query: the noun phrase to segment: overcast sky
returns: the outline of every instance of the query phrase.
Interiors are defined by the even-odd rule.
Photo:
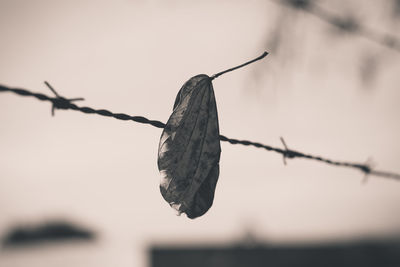
[[[268,1],[49,1],[1,0],[0,5],[0,84],[52,95],[42,82],[46,79],[63,97],[85,97],[82,105],[167,121],[178,90],[190,77],[203,73],[210,75],[254,58],[266,50],[271,53],[263,61],[220,77],[213,82],[218,109],[221,134],[234,138],[251,140],[282,148],[279,137],[283,136],[291,149],[339,160],[365,162],[371,156],[378,169],[400,172],[398,161],[400,157],[399,88],[400,54],[364,38],[342,33],[332,26],[308,14],[297,12]],[[204,216],[194,220],[176,215],[160,195],[157,151],[161,130],[150,126],[71,111],[58,110],[52,118],[50,104],[8,93],[0,93],[0,234],[16,223],[34,223],[53,218],[67,218],[93,228],[101,234],[101,248],[87,253],[87,262],[97,266],[145,266],[147,247],[154,243],[226,243],[239,241],[249,230],[262,242],[279,242],[348,239],[400,234],[400,182],[372,177],[364,185],[362,172],[302,159],[289,160],[285,167],[281,155],[259,149],[222,143],[219,180],[213,206]],[[388,15],[391,1],[372,1],[351,1],[346,7],[339,1],[319,1],[336,14],[351,15],[377,30],[395,33],[400,21]],[[11,266],[24,266],[24,258],[2,254],[0,261]],[[29,259],[41,266],[46,266],[37,253]]]

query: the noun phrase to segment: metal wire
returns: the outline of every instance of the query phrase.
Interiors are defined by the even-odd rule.
[[[94,109],[90,107],[80,107],[70,102],[78,99],[67,99],[56,94],[56,97],[52,97],[39,93],[35,93],[24,89],[16,88],[11,88],[1,85],[0,86],[0,92],[11,92],[21,96],[30,96],[42,101],[48,101],[52,103],[52,109],[63,109],[67,110],[70,109],[89,114],[97,114],[102,116],[111,117],[120,120],[128,121],[128,120],[140,123],[151,125],[158,128],[163,128],[166,126],[163,122],[155,120],[150,120],[141,116],[133,116],[122,113],[114,113],[105,109]],[[368,164],[353,163],[349,162],[331,160],[323,157],[307,154],[287,148],[286,144],[282,138],[281,139],[284,145],[284,149],[274,147],[256,142],[229,138],[223,135],[220,135],[220,140],[232,144],[238,144],[248,146],[252,146],[258,148],[262,148],[268,151],[272,151],[283,155],[284,161],[286,163],[286,159],[303,158],[323,162],[330,165],[345,167],[357,169],[361,171],[366,175],[371,175],[398,180],[400,181],[400,174],[384,171],[373,170]]]
[[[330,12],[326,9],[319,5],[318,5],[317,1],[311,0],[272,0],[272,2],[279,4],[284,5],[300,10],[302,10],[346,32],[361,36],[371,41],[386,47],[400,53],[400,40],[395,35],[386,33],[382,33],[366,27],[357,21],[353,18],[345,18],[337,16]]]

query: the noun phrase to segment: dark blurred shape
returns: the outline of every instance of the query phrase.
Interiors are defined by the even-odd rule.
[[[345,18],[333,17],[329,18],[329,22],[331,23],[340,29],[340,30],[350,32],[355,32],[359,30],[359,25],[356,20],[355,18],[348,16],[350,17]]]
[[[400,267],[400,240],[383,242],[377,241],[368,241],[352,243],[317,244],[309,245],[305,244],[287,245],[259,245],[255,247],[231,246],[226,247],[200,246],[196,247],[182,246],[183,247],[157,246],[150,249],[151,267],[181,267],[185,266],[198,267],[202,266],[213,267],[222,267],[226,266],[233,267],[243,266],[258,267],[264,266],[273,267],[346,267]]]
[[[384,36],[384,38],[382,38],[381,42],[389,47],[397,49],[398,48],[400,48],[400,41],[393,36],[387,35],[388,36]]]
[[[400,16],[400,0],[393,0],[393,13],[394,17],[395,17],[399,18]]]
[[[3,245],[8,247],[15,246],[37,244],[44,242],[50,242],[54,241],[59,242],[74,240],[79,240],[90,241],[95,238],[95,234],[91,231],[72,224],[68,222],[62,221],[52,221],[41,224],[37,226],[18,226],[10,230],[5,236],[3,240]]]
[[[303,9],[307,9],[311,6],[312,2],[311,0],[285,0],[287,4],[288,4],[296,8]]]
[[[400,52],[400,43],[399,38],[395,35],[383,32],[376,31],[367,27],[363,26],[354,15],[348,15],[344,17],[341,15],[336,15],[332,12],[325,8],[316,1],[308,0],[280,0],[282,1],[275,0],[274,2],[288,6],[298,10],[303,10],[310,14],[315,16],[322,20],[331,24],[341,30],[341,31],[359,35],[369,40],[387,47]],[[392,10],[395,17],[398,16],[400,8],[400,0],[393,0],[393,6]]]

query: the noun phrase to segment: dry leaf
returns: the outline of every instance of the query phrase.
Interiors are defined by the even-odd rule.
[[[160,190],[163,197],[179,214],[184,213],[190,218],[195,218],[205,214],[212,205],[216,186],[219,174],[219,162],[221,150],[220,145],[218,119],[216,103],[211,78],[204,74],[193,77],[184,84],[177,96],[174,106],[173,112],[168,121],[161,136],[158,153],[158,166],[161,176]]]

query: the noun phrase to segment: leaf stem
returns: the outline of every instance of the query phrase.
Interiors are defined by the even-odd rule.
[[[230,72],[234,70],[238,69],[254,62],[262,59],[269,54],[265,51],[262,55],[254,59],[240,65],[223,71],[213,75],[211,77],[212,80],[228,72]]]

